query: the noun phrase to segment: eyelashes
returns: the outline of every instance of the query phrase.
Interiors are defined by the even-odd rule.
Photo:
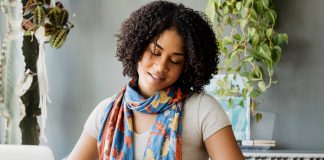
[[[156,51],[152,51],[150,48],[150,51],[153,56],[157,56],[157,57],[161,56],[161,53],[160,52],[155,50]],[[170,62],[174,64],[179,64],[182,62],[178,62],[180,61],[170,59]]]

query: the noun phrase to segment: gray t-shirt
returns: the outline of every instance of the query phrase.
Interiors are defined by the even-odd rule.
[[[182,149],[182,155],[183,159],[188,160],[207,160],[209,157],[206,149],[204,143],[204,141],[219,130],[226,126],[231,125],[229,120],[226,114],[217,101],[211,96],[205,93],[195,93],[185,100],[183,120]],[[100,122],[102,118],[105,109],[108,105],[112,98],[112,97],[106,99],[99,103],[90,115],[87,120],[84,126],[84,132],[93,138],[97,138],[99,129]],[[134,133],[134,154],[136,160],[142,160],[143,158],[147,138],[150,132],[146,130],[146,132],[139,134]]]

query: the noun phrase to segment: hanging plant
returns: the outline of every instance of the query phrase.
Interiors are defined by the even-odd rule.
[[[63,6],[63,5],[60,1],[56,2],[54,7],[51,7],[51,0],[25,0],[24,7],[24,15],[23,26],[25,30],[25,35],[33,35],[37,29],[41,26],[45,28],[45,36],[50,36],[50,40],[49,40],[51,47],[55,48],[59,48],[63,45],[68,34],[71,28],[73,28],[73,24],[68,21],[69,14],[67,10]]]
[[[219,96],[241,96],[245,98],[248,96],[254,99],[267,90],[270,86],[277,82],[273,79],[274,69],[280,60],[282,53],[281,45],[284,43],[288,43],[288,37],[286,33],[279,33],[275,31],[275,26],[277,18],[277,14],[273,7],[271,0],[215,0],[209,0],[207,5],[206,12],[214,26],[221,54],[222,61],[218,67],[219,73],[234,74],[234,82],[237,76],[241,76],[244,80],[244,87],[240,87],[232,83],[227,76],[217,82],[220,89],[215,92]],[[254,110],[255,105],[252,100],[252,110]],[[258,117],[261,118],[259,114]]]
[[[71,28],[73,28],[73,24],[68,21],[69,14],[67,10],[64,8],[62,3],[58,1],[53,6],[53,1],[49,0],[23,0],[22,2],[24,7],[23,12],[23,26],[25,33],[23,44],[23,51],[25,58],[26,65],[25,70],[25,76],[32,75],[37,75],[30,84],[30,88],[21,97],[26,109],[26,115],[20,123],[20,127],[22,132],[22,144],[39,144],[39,129],[36,117],[42,113],[42,124],[43,126],[41,131],[44,138],[46,140],[44,133],[45,121],[47,117],[47,110],[46,106],[49,99],[47,94],[48,90],[48,85],[45,61],[45,55],[44,44],[49,42],[52,48],[59,48],[63,45],[68,34]]]

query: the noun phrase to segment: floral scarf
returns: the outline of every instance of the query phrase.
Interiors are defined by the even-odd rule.
[[[182,125],[181,125],[184,102],[187,96],[180,87],[174,86],[158,92],[154,95],[146,99],[135,90],[137,83],[133,80],[126,85],[122,91],[115,96],[114,100],[110,103],[105,112],[101,124],[98,137],[98,142],[99,160],[134,160],[133,125],[133,110],[148,114],[153,113],[158,115],[152,127],[146,144],[146,148],[144,153],[144,160],[158,160],[160,159],[164,160],[169,159],[182,160],[182,141],[181,137],[182,133]]]

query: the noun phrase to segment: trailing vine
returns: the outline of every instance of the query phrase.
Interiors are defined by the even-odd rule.
[[[245,98],[248,96],[254,99],[267,90],[270,86],[277,82],[273,79],[274,69],[280,60],[282,53],[281,45],[284,43],[288,43],[288,37],[286,33],[279,33],[275,31],[275,26],[277,18],[277,14],[271,1],[267,0],[209,0],[207,5],[206,12],[214,26],[221,54],[222,62],[218,67],[220,73],[230,74],[234,74],[234,81],[238,75],[244,79],[244,87],[241,88],[228,80],[228,75],[216,83],[220,88],[216,93],[218,96],[241,96]],[[252,107],[256,106],[252,103]]]

